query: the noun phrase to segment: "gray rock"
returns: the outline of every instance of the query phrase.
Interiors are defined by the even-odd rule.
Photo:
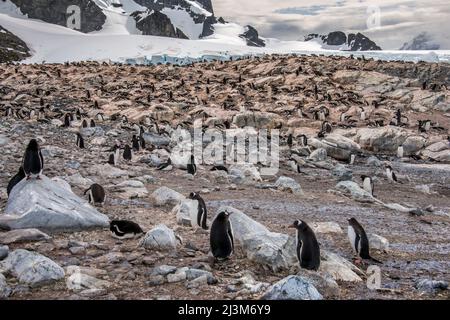
[[[449,285],[447,281],[439,281],[428,279],[421,279],[415,282],[415,288],[420,291],[425,293],[434,294],[438,292],[440,290],[448,290]]]
[[[200,277],[205,276],[206,276],[207,280],[207,283],[212,284],[216,282],[217,281],[211,272],[204,270],[199,269],[195,269],[189,268],[190,269],[186,270],[186,275],[188,280],[193,280]]]
[[[327,158],[327,153],[326,149],[322,148],[318,148],[309,155],[309,158],[313,161],[317,162],[321,161],[325,161]]]
[[[275,186],[279,189],[284,191],[285,190],[292,192],[294,194],[299,195],[303,195],[303,192],[301,186],[294,179],[287,177],[282,176],[276,181]]]
[[[295,240],[292,241],[288,235],[271,232],[263,225],[255,221],[243,213],[231,207],[224,207],[219,209],[219,212],[226,210],[233,213],[230,218],[235,238],[241,244],[244,251],[250,260],[263,265],[269,266],[272,270],[277,271],[281,269],[287,269],[292,265],[296,263],[295,244]]]
[[[326,150],[328,156],[338,160],[344,161],[348,161],[351,155],[360,152],[361,148],[359,145],[352,140],[336,133],[332,133],[321,140],[314,138],[310,140],[309,144],[317,149],[322,148]]]
[[[153,275],[155,276],[150,276],[148,281],[146,283],[151,286],[156,286],[164,284],[166,282],[166,278],[164,276],[160,275]]]
[[[27,284],[32,287],[36,287],[57,281],[63,279],[65,275],[64,269],[53,261],[46,257],[37,253],[21,249],[17,249],[9,254],[7,258],[0,263],[0,269],[3,269],[17,278],[20,283]]]
[[[182,271],[174,274],[171,274],[167,275],[167,279],[169,283],[174,283],[184,281],[188,278],[187,277],[186,272]]]
[[[321,300],[324,298],[322,296],[308,279],[301,276],[292,275],[283,279],[276,283],[268,289],[261,299],[264,300]]]
[[[380,167],[382,166],[382,162],[376,157],[374,156],[370,156],[367,160],[366,164],[369,166],[376,167]]]
[[[14,230],[3,233],[0,234],[0,243],[4,244],[8,244],[21,242],[42,241],[51,239],[50,236],[36,229],[17,229],[19,230]]]
[[[336,189],[344,193],[349,195],[356,201],[366,203],[372,203],[376,201],[376,199],[372,197],[373,196],[361,188],[360,189],[359,185],[354,182],[350,181],[342,181],[337,184]]]
[[[376,234],[370,234],[366,235],[368,236],[370,247],[371,248],[386,252],[390,251],[389,250],[389,247],[390,245],[388,240],[387,239]]]
[[[166,265],[162,265],[154,268],[150,271],[150,275],[153,276],[159,275],[164,276],[168,275],[169,274],[174,273],[177,271],[177,267]]]
[[[93,166],[88,169],[90,174],[94,175],[95,176],[100,176],[106,178],[115,178],[126,177],[128,176],[128,172],[115,167],[108,164],[99,164]]]
[[[78,272],[75,272],[67,278],[66,283],[68,289],[72,291],[94,290],[105,289],[109,288],[112,285],[107,281],[98,279],[92,276]]]
[[[364,128],[358,129],[355,137],[355,141],[363,148],[370,151],[377,152],[385,152],[396,153],[399,146],[403,145],[407,138],[408,134],[405,130],[396,127],[388,126],[387,127],[375,128]]]
[[[143,137],[146,143],[150,143],[149,144],[161,147],[162,146],[167,146],[170,144],[171,140],[172,139],[162,136],[152,133],[145,133],[144,132]]]
[[[9,252],[9,247],[7,246],[0,245],[0,260],[2,260],[8,256]]]
[[[317,223],[313,223],[312,222],[311,227],[315,233],[325,233],[323,234],[330,233],[335,233],[342,234],[343,232],[342,228],[337,223],[333,222],[319,222]]]
[[[182,201],[179,205],[175,206],[172,212],[176,217],[177,221],[178,224],[188,226],[194,226],[192,222],[197,221],[198,207],[198,201],[191,200],[187,199],[187,200]]]
[[[188,289],[198,288],[203,287],[208,285],[208,277],[207,275],[203,275],[194,279],[187,283],[187,285],[186,285]]]
[[[182,201],[186,199],[183,195],[169,188],[165,187],[161,187],[155,191],[151,195],[155,202],[158,206],[172,205],[176,205],[180,203]]]
[[[12,291],[10,287],[9,287],[3,274],[0,273],[0,299],[4,299],[8,298],[11,295]]]
[[[353,177],[353,175],[352,170],[348,169],[348,168],[341,164],[337,164],[332,171],[332,175],[339,181],[351,181]]]
[[[77,230],[98,227],[109,227],[109,220],[107,216],[100,213],[92,207],[84,200],[80,198],[70,190],[51,180],[44,176],[41,176],[41,180],[24,180],[15,186],[10,195],[5,211],[5,215],[0,216],[0,226],[6,226],[12,229],[38,228],[46,230]],[[28,201],[23,201],[23,199],[28,199]]]
[[[160,224],[147,233],[141,241],[139,245],[149,249],[163,251],[168,251],[176,249],[176,238],[174,232],[169,228],[166,225]]]
[[[127,180],[110,187],[111,191],[119,193],[119,197],[127,199],[141,198],[145,197],[148,195],[148,191],[143,183],[143,182],[136,180]]]

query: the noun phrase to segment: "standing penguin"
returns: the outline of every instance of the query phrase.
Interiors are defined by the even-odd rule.
[[[112,236],[115,238],[122,240],[127,239],[131,239],[136,238],[143,234],[144,234],[144,232],[140,226],[138,224],[131,221],[121,220],[113,220],[110,224],[110,231],[112,232]]]
[[[101,185],[97,184],[94,184],[90,186],[90,188],[85,191],[84,194],[85,195],[88,193],[89,202],[93,204],[102,204],[104,203],[106,198],[106,194],[104,189]]]
[[[132,157],[132,153],[131,149],[129,145],[125,145],[124,149],[123,158],[127,161],[131,161]]]
[[[291,134],[289,134],[287,140],[287,145],[290,147],[288,148],[292,148],[293,144],[293,135]]]
[[[40,176],[42,173],[44,165],[44,161],[42,155],[38,142],[33,138],[29,143],[25,152],[23,160],[23,168],[27,178],[27,181],[32,176],[36,176],[37,179],[40,179]]]
[[[90,127],[96,127],[95,121],[92,119],[90,121]]]
[[[71,115],[69,114],[65,114],[64,121],[64,127],[70,127],[71,123]]]
[[[117,165],[115,155],[113,152],[111,155],[110,153],[108,160],[108,164],[113,165],[113,166]]]
[[[404,156],[404,148],[403,146],[399,146],[397,150],[397,157],[399,158],[403,158]]]
[[[195,220],[196,221],[191,221],[192,225],[197,225],[203,229],[208,231],[207,220],[207,210],[206,205],[204,200],[200,195],[199,193],[193,192],[189,195],[189,199],[198,201],[198,209],[197,216]]]
[[[313,270],[318,271],[320,264],[320,248],[317,240],[315,235],[313,231],[304,221],[300,220],[296,220],[289,228],[295,228],[297,231],[297,255],[301,268],[309,270]]]
[[[373,196],[374,196],[374,183],[371,177],[365,176],[366,175],[362,175],[361,178],[363,182],[363,189],[367,192]]]
[[[82,122],[82,128],[87,128],[88,127],[88,123],[85,118]]]
[[[390,165],[387,165],[386,168],[386,175],[389,181],[389,182],[394,183],[392,182],[402,183],[400,182],[399,182],[395,173]]]
[[[85,147],[84,143],[84,139],[80,133],[77,133],[77,137],[76,144],[80,149],[84,149]]]
[[[366,233],[364,229],[354,217],[348,220],[349,224],[348,229],[348,237],[352,248],[358,256],[363,259],[370,260],[377,263],[382,263],[379,261],[374,259],[370,256],[369,249],[369,241]]]
[[[232,227],[231,223],[229,219],[231,213],[225,211],[221,211],[215,218],[211,226],[210,239],[210,243],[211,251],[215,259],[220,260],[225,260],[229,258],[232,254],[234,250],[234,239]]]
[[[195,175],[197,171],[197,167],[195,163],[195,159],[193,153],[190,158],[190,161],[187,166],[187,170],[189,174],[194,175]]]
[[[134,151],[138,152],[140,149],[140,144],[138,139],[136,135],[133,135],[132,140],[132,147]]]
[[[22,166],[19,169],[18,173],[9,181],[7,188],[7,194],[9,198],[9,196],[12,190],[15,186],[16,185],[26,177],[25,173]]]

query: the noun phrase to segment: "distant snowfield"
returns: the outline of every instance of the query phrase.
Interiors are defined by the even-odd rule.
[[[237,36],[244,31],[241,26],[231,23],[224,25],[218,24],[214,35],[208,38],[199,40],[186,40],[152,36],[134,35],[130,33],[133,24],[126,24],[127,15],[121,15],[120,10],[110,10],[107,15],[107,21],[102,32],[86,34],[60,26],[55,25],[32,19],[25,19],[15,12],[14,17],[10,14],[0,14],[0,25],[12,32],[25,41],[32,51],[32,57],[24,61],[24,63],[63,63],[67,61],[82,61],[89,60],[123,62],[130,59],[141,59],[164,55],[183,58],[199,58],[203,56],[236,56],[270,54],[286,54],[290,53],[297,54],[353,55],[357,56],[362,55],[384,60],[398,60],[417,61],[421,60],[435,62],[441,61],[450,63],[450,50],[429,52],[430,51],[393,51],[345,52],[333,50],[324,50],[317,42],[281,41],[273,39],[265,39],[268,47],[262,48],[250,47],[245,45],[245,41]],[[108,0],[96,0],[96,2],[104,2],[107,6]],[[129,6],[134,5],[131,0]]]

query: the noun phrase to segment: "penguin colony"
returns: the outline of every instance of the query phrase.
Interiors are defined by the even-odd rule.
[[[118,112],[100,111],[106,104],[101,97],[110,94],[109,90],[116,90],[109,85],[105,75],[95,79],[95,88],[88,90],[83,101],[84,107],[68,107],[62,109],[54,105],[53,96],[57,93],[38,91],[40,110],[31,110],[31,106],[17,104],[2,107],[4,117],[48,123],[54,119],[59,119],[62,130],[78,130],[74,135],[76,147],[90,153],[92,137],[87,132],[94,132],[107,121],[132,134],[132,138],[117,140],[104,151],[103,161],[113,166],[124,164],[132,165],[138,156],[156,150],[172,151],[168,145],[152,144],[150,137],[168,137],[177,128],[192,129],[194,119],[205,119],[204,127],[225,130],[236,127],[237,120],[233,118],[216,122],[213,116],[215,111],[208,111],[209,98],[225,111],[254,112],[258,110],[252,100],[257,97],[254,91],[266,91],[265,87],[257,87],[251,80],[251,72],[242,70],[237,83],[231,78],[221,81],[222,86],[231,87],[234,92],[226,95],[211,85],[218,80],[211,76],[202,75],[208,80],[197,80],[196,86],[207,90],[193,102],[183,100],[183,94],[190,94],[187,83],[193,79],[183,79],[179,90],[171,90],[162,95],[162,90],[154,88],[165,77],[178,77],[159,67],[144,68],[119,66],[105,66],[114,70],[119,78],[123,67],[154,78],[151,84],[129,83],[130,87],[138,86],[138,97],[134,97],[133,104],[153,109],[151,113],[137,120]],[[298,161],[296,147],[309,148],[309,140],[326,137],[339,128],[349,129],[362,126],[377,127],[390,125],[400,127],[414,128],[420,134],[439,134],[447,131],[445,123],[423,118],[414,123],[411,116],[403,109],[392,110],[387,97],[382,96],[375,100],[368,101],[356,91],[347,91],[343,95],[338,86],[327,81],[310,86],[270,88],[272,98],[271,105],[280,106],[278,112],[289,118],[295,114],[311,125],[303,132],[288,129],[281,123],[274,123],[273,128],[281,129],[281,141],[291,152],[289,165],[297,173],[302,173],[302,163]],[[209,231],[210,252],[217,262],[232,258],[235,251],[232,213],[224,211],[208,218],[207,204],[199,192],[192,192],[188,197],[198,203],[197,216],[191,221],[192,225]],[[299,267],[315,271],[320,269],[320,245],[312,228],[303,220],[296,220],[289,226],[295,229],[296,249]],[[24,179],[39,179],[44,169],[44,161],[38,141],[34,139],[28,143],[21,165],[7,187],[8,196],[13,190],[15,185]],[[355,263],[381,263],[371,256],[369,240],[363,226],[355,219],[348,216],[348,248],[354,252],[356,258]],[[145,232],[136,222],[124,220],[112,220],[110,230],[113,237],[121,240],[132,239],[142,236]],[[276,100],[277,90],[287,92],[301,91],[307,99],[297,102],[294,108],[287,108],[282,102],[278,105]],[[103,205],[107,200],[105,188],[98,184],[94,184],[83,193],[92,205]],[[182,100],[186,105],[184,109],[175,111],[174,119],[166,120],[159,116],[169,111],[163,103]],[[194,156],[190,155],[182,169],[197,179],[202,172]],[[321,77],[318,64],[307,64],[295,76]],[[375,197],[375,180],[369,176],[361,176],[361,187]],[[386,179],[393,184],[402,182],[391,165],[386,165]],[[65,69],[69,73],[79,66],[94,70],[99,66],[95,63],[48,67]],[[161,171],[171,171],[178,168],[170,157],[156,167]],[[215,63],[204,67],[213,71],[220,70],[226,64]],[[215,165],[209,170],[229,173],[227,166]],[[304,59],[279,57],[281,65],[290,59],[297,59],[300,65],[305,63]],[[118,99],[125,99],[129,96],[125,90],[115,93]],[[291,75],[281,69],[279,74],[287,83]],[[241,110],[237,93],[245,98],[246,102]],[[333,118],[335,108],[348,109],[339,113],[338,118]],[[397,158],[404,158],[404,150],[399,148]],[[367,156],[359,153],[350,160],[354,164],[355,158]],[[445,92],[445,88],[435,87],[434,92]],[[28,81],[25,74],[21,74],[22,81]],[[189,119],[180,115],[187,114]]]

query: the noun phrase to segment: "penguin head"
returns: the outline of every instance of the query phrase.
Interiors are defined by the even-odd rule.
[[[359,222],[354,218],[352,218],[348,220],[349,225],[353,227],[358,226],[359,226]]]
[[[297,221],[294,221],[292,225],[289,226],[289,228],[294,228],[298,230],[302,230],[306,228],[307,226],[307,225],[304,221],[300,220],[295,220]]]
[[[189,199],[192,199],[193,200],[198,198],[199,194],[196,192],[192,192],[191,194],[190,192]]]
[[[361,177],[362,181],[366,180],[368,177],[369,179],[369,177],[365,175],[361,175]]]
[[[227,220],[230,216],[232,213],[225,210],[225,211],[220,212],[217,217],[217,219],[223,220]]]
[[[27,150],[34,151],[38,151],[39,149],[39,145],[36,139],[31,139],[27,147]]]

